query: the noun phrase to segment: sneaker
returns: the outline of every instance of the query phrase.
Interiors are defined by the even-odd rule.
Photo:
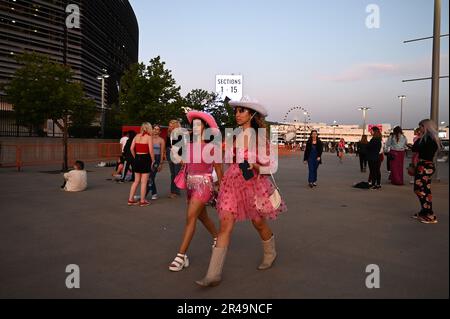
[[[426,216],[420,216],[419,219],[420,222],[426,224],[437,224],[438,222],[437,217],[434,215],[428,215]]]
[[[151,197],[152,200],[157,200],[159,198],[157,194],[152,195],[152,199]]]
[[[317,187],[319,185],[316,183],[311,184],[314,186],[312,187]]]
[[[128,206],[135,206],[139,205],[139,201],[134,201],[136,200],[130,201],[129,199],[128,204]]]
[[[149,202],[145,200],[145,201],[140,202],[139,205],[141,207],[146,207],[150,205],[150,202]]]

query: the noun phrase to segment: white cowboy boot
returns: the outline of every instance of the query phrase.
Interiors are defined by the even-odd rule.
[[[262,263],[258,266],[258,270],[265,270],[271,268],[273,263],[276,259],[277,255],[275,248],[275,236],[271,236],[273,237],[270,240],[266,241],[262,241],[263,249],[264,254]]]
[[[206,276],[202,279],[195,282],[202,287],[213,287],[219,285],[221,281],[222,270],[224,264],[227,251],[227,248],[219,248],[215,247],[213,249],[211,258],[208,270]]]

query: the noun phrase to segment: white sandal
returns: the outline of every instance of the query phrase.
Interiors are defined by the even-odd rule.
[[[212,248],[215,248],[217,246],[217,242],[218,238],[216,237],[214,238],[213,239],[213,243]]]
[[[178,253],[177,256],[169,267],[169,270],[173,272],[177,272],[181,271],[185,268],[188,268],[189,266],[189,260],[187,255],[185,255]]]

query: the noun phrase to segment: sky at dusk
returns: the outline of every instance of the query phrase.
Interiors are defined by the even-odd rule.
[[[419,120],[429,117],[431,100],[431,81],[401,83],[406,79],[426,77],[431,75],[432,40],[403,44],[404,40],[433,36],[433,0],[319,0],[315,1],[295,0],[226,0],[130,0],[138,19],[140,31],[140,61],[148,63],[150,59],[159,55],[173,74],[184,95],[193,89],[215,90],[215,75],[220,74],[241,74],[244,78],[244,94],[259,100],[269,108],[269,121],[280,121],[291,107],[299,106],[309,110],[313,122],[360,124],[362,116],[357,107],[366,106],[373,108],[368,115],[368,122],[398,124],[400,117],[400,103],[397,95],[406,95],[404,114],[404,127],[415,127]],[[449,88],[448,79],[441,79],[440,121],[449,122]],[[377,5],[380,10],[380,28],[368,28],[365,23],[368,16],[366,9],[369,4]],[[449,75],[449,37],[443,37],[441,43],[441,75]],[[442,35],[449,32],[449,0],[442,0]]]

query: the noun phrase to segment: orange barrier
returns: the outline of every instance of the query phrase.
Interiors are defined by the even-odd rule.
[[[278,149],[278,156],[285,156],[298,155],[300,154],[300,150],[299,149],[295,149],[287,148],[284,146],[279,146]]]
[[[63,144],[42,144],[38,145],[32,144],[7,145],[0,145],[0,168],[5,167],[15,167],[20,171],[22,167],[29,166],[57,164],[63,163]],[[114,161],[121,155],[121,145],[118,143],[70,143],[68,146],[68,162],[70,166],[76,160],[81,160],[85,162]],[[299,149],[294,150],[279,145],[278,152],[278,156],[290,156],[299,154]]]
[[[0,145],[0,167],[15,167],[20,171],[22,167],[29,166],[55,164],[59,164],[63,162],[63,144],[43,144],[39,145],[27,144],[19,144],[17,145]],[[76,160],[81,160],[85,162],[91,162],[112,160],[116,160],[121,154],[121,145],[118,143],[72,143],[68,145],[68,162],[70,166]]]

